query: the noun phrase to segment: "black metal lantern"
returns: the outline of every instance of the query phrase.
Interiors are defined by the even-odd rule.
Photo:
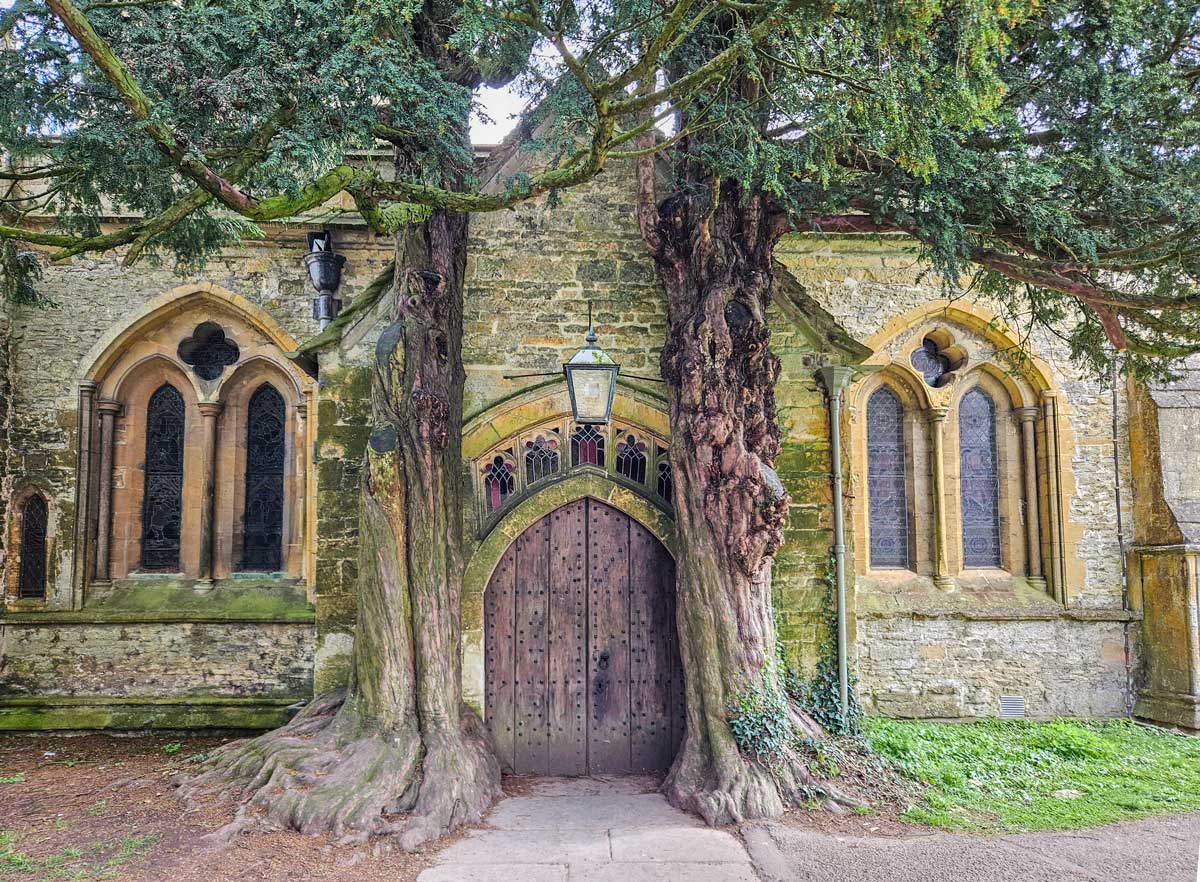
[[[313,303],[313,318],[319,320],[321,331],[335,318],[340,310],[341,302],[335,295],[340,284],[345,257],[335,253],[332,234],[329,230],[308,233],[308,252],[303,259],[311,281],[318,294]]]
[[[568,386],[574,419],[580,423],[607,424],[610,420],[620,366],[605,352],[596,346],[597,336],[592,323],[590,303],[589,304],[589,327],[585,339],[586,345],[562,367]]]

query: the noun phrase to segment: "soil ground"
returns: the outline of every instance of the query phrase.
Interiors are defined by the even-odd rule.
[[[228,739],[180,738],[155,734],[128,737],[17,735],[0,735],[0,848],[0,880],[18,882],[115,879],[124,882],[301,882],[412,882],[431,861],[432,852],[409,854],[394,852],[382,854],[333,847],[329,840],[290,833],[243,833],[225,850],[209,849],[201,839],[233,818],[229,806],[203,805],[188,808],[175,798],[170,776],[193,765],[199,756]]]

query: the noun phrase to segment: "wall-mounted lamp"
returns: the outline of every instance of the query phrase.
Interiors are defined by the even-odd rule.
[[[340,311],[341,302],[335,294],[341,283],[342,270],[345,262],[345,256],[335,253],[331,231],[326,230],[318,232],[310,232],[307,237],[308,252],[303,259],[311,282],[318,293],[313,302],[313,318],[319,321],[320,330],[324,330]]]

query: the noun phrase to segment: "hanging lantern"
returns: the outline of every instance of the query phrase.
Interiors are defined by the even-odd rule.
[[[618,374],[621,367],[605,352],[596,346],[597,337],[592,323],[591,307],[589,302],[589,327],[585,339],[586,345],[562,366],[569,390],[574,420],[579,423],[606,424],[610,421]]]
[[[308,233],[308,252],[304,258],[304,262],[317,295],[313,302],[313,317],[318,320],[320,329],[324,330],[340,311],[341,301],[336,297],[336,292],[341,282],[342,270],[345,263],[345,256],[335,253],[331,231],[325,231]]]

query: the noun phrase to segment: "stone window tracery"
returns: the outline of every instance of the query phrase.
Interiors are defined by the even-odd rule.
[[[180,342],[177,353],[181,361],[191,366],[197,376],[204,380],[211,381],[219,378],[227,366],[235,364],[241,355],[237,344],[228,339],[223,328],[215,322],[207,321],[198,325],[191,336]]]
[[[284,483],[286,444],[286,407],[283,397],[269,384],[263,384],[254,392],[247,409],[247,429],[245,483],[245,503],[243,519],[243,570],[272,572],[281,569],[284,502]]]
[[[28,497],[21,508],[21,525],[18,594],[19,599],[44,599],[46,592],[46,572],[48,513],[46,501],[40,494],[35,492]]]
[[[868,475],[869,559],[871,567],[907,569],[909,565],[908,472],[904,433],[904,412],[900,399],[892,390],[884,386],[875,391],[867,401],[867,459]]]
[[[1001,566],[1000,516],[1000,494],[996,431],[996,407],[994,401],[983,389],[976,387],[966,393],[959,405],[960,482],[963,566],[973,568]]]
[[[142,540],[141,569],[148,571],[179,571],[181,542],[185,412],[183,396],[170,383],[162,385],[151,397],[147,409],[145,443],[145,486],[142,513]]]
[[[605,439],[595,424],[584,424],[575,427],[571,437],[572,466],[589,465],[598,466],[602,468],[605,466]]]
[[[486,510],[490,513],[499,510],[513,494],[515,488],[514,469],[510,460],[503,455],[497,455],[482,468],[484,495]]]
[[[559,441],[554,433],[544,433],[526,441],[525,463],[526,483],[531,485],[558,473],[560,457],[558,452]]]
[[[616,472],[632,481],[641,484],[645,482],[646,475],[647,457],[646,453],[647,447],[645,441],[639,439],[631,433],[626,435],[622,441],[618,442],[615,464]]]

